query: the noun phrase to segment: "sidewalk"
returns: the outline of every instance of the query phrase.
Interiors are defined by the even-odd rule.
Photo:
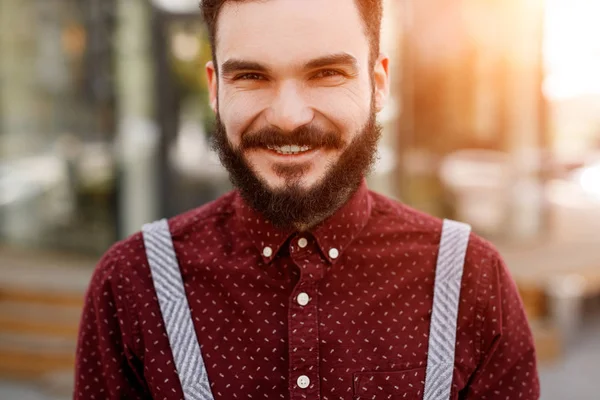
[[[54,396],[45,394],[38,388],[34,385],[30,383],[6,381],[7,380],[0,380],[0,399],[5,400],[68,400],[72,399],[72,396]]]

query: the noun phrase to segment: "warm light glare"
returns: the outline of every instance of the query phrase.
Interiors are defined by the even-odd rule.
[[[600,0],[546,0],[546,19],[544,53],[547,75],[543,90],[549,98],[556,99],[569,98],[591,94],[600,94]]]
[[[197,57],[200,52],[200,44],[198,38],[193,34],[182,33],[178,33],[173,36],[172,41],[172,49],[175,56],[180,60],[188,62],[193,61]]]
[[[596,197],[600,198],[600,163],[592,166],[584,168],[581,172],[578,178],[579,183],[584,191]]]
[[[159,8],[165,11],[172,13],[185,13],[196,12],[198,9],[199,0],[153,0],[152,2]]]

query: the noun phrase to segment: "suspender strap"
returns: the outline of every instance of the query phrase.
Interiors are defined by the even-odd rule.
[[[209,381],[195,332],[189,306],[187,300],[177,259],[175,253],[167,219],[145,225],[142,229],[147,257],[149,264],[154,285],[179,378],[183,391],[185,400],[213,400]]]
[[[465,224],[448,220],[444,220],[435,276],[433,305],[429,338],[424,400],[449,400],[451,391],[454,365],[458,309],[463,269],[471,228]]]

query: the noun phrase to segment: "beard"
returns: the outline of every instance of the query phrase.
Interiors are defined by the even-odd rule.
[[[235,186],[246,203],[267,218],[275,227],[285,230],[301,227],[309,228],[331,215],[351,196],[355,193],[364,178],[370,171],[376,159],[378,141],[381,135],[382,128],[376,121],[376,112],[372,103],[369,119],[352,141],[346,145],[338,132],[326,132],[312,126],[302,126],[289,133],[272,127],[253,132],[243,133],[239,148],[234,148],[228,140],[226,130],[218,112],[216,118],[216,127],[211,144],[213,149],[217,152],[222,163],[229,173],[231,182]],[[274,189],[269,187],[265,181],[259,177],[246,160],[243,152],[255,148],[265,149],[269,146],[293,145],[308,146],[314,149],[321,148],[336,150],[344,149],[336,162],[329,166],[320,181],[308,188],[301,187],[302,176],[310,169],[310,165],[291,165],[275,164],[272,169],[281,177],[285,177],[286,182],[283,187]]]

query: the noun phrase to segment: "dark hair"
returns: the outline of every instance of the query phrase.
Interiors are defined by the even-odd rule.
[[[370,64],[374,63],[379,54],[380,48],[380,35],[383,10],[382,0],[354,0],[363,21],[364,29],[370,45]],[[260,0],[201,0],[200,6],[206,27],[207,25],[209,39],[211,46],[213,59],[216,65],[216,51],[215,47],[217,26],[217,22],[220,11],[224,4],[229,1],[235,2],[254,1],[262,1]]]

